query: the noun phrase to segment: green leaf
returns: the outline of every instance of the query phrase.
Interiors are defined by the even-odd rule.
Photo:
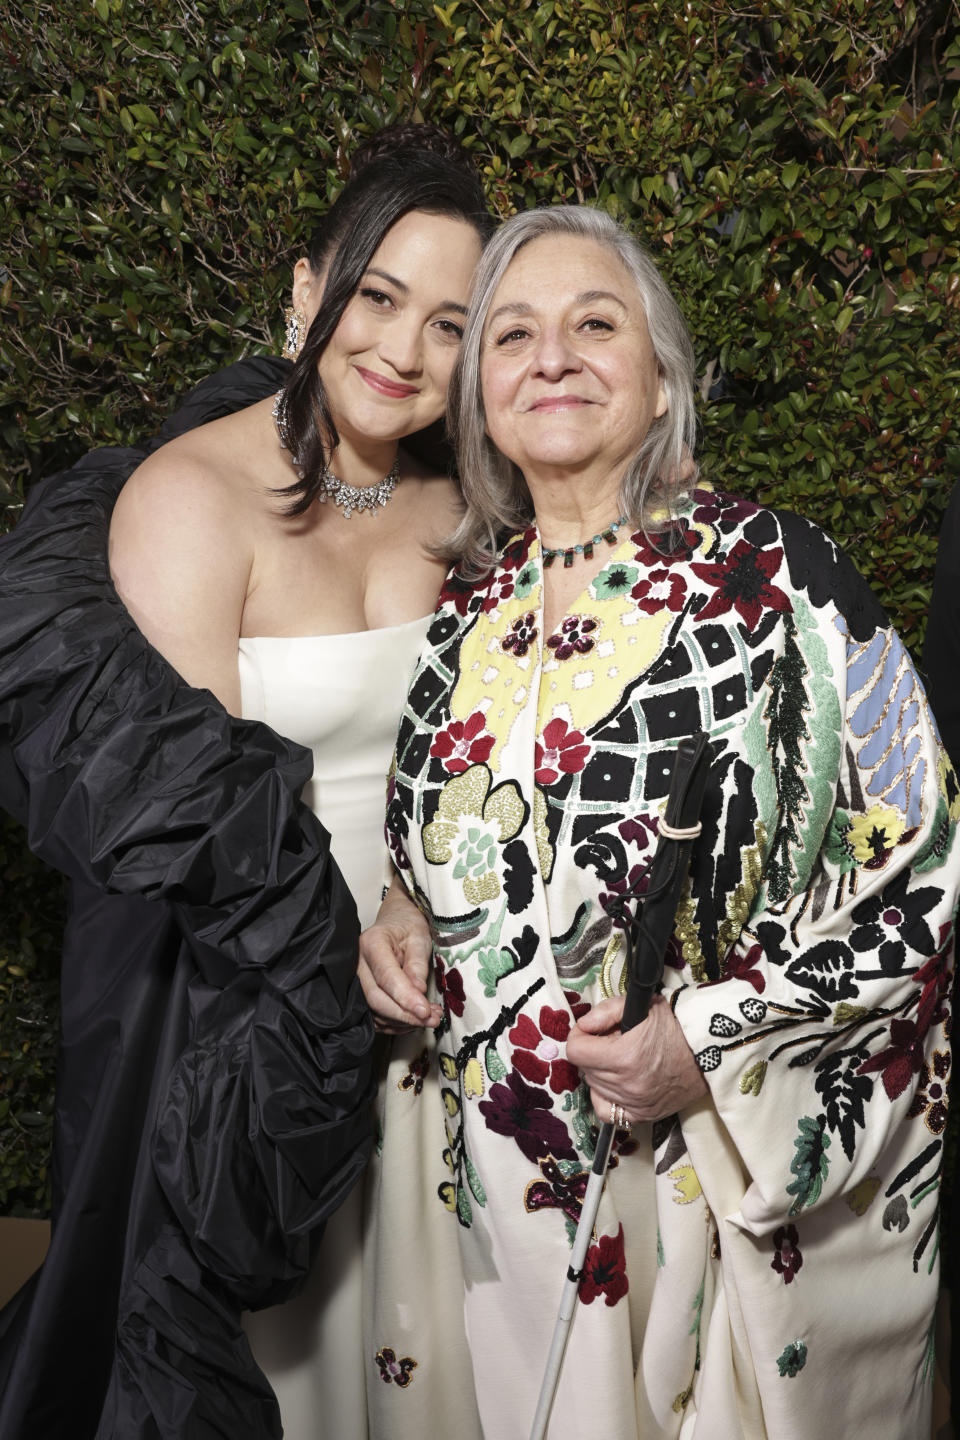
[[[473,1163],[468,1156],[464,1154],[464,1166],[471,1191],[478,1204],[483,1208],[486,1204],[486,1194],[478,1173]]]
[[[485,1067],[489,1078],[493,1083],[502,1080],[506,1074],[506,1067],[493,1045],[488,1045],[485,1052]]]
[[[794,1141],[796,1153],[789,1169],[797,1178],[786,1186],[786,1193],[796,1196],[789,1210],[791,1216],[798,1214],[803,1208],[812,1206],[819,1198],[829,1170],[829,1162],[826,1152],[831,1145],[830,1137],[825,1134],[825,1117],[821,1115],[816,1119],[801,1117],[799,1124],[799,1135]]]

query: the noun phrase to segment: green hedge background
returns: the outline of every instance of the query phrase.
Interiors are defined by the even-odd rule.
[[[277,0],[266,16],[253,0],[24,0],[0,8],[0,504],[9,524],[31,479],[65,465],[91,445],[121,443],[156,426],[183,390],[239,355],[278,348],[288,276],[301,238],[343,182],[351,144],[393,119],[431,119],[456,131],[475,156],[498,213],[558,200],[598,203],[631,225],[652,249],[691,323],[701,378],[703,471],[723,487],[802,512],[825,525],[850,552],[919,656],[940,517],[960,467],[960,12],[956,0],[822,0],[751,3],[455,0],[451,4]],[[0,1210],[39,1214],[46,1207],[58,891],[25,857],[20,836],[8,825],[0,834]]]

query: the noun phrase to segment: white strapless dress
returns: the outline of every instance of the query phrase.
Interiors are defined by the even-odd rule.
[[[347,634],[304,637],[259,637],[240,640],[239,661],[243,717],[265,721],[277,732],[312,749],[315,769],[303,797],[330,833],[332,853],[355,898],[362,928],[373,923],[387,867],[383,833],[386,785],[400,713],[431,615],[396,626]],[[368,1433],[361,1320],[362,1183],[329,1222],[305,1290],[288,1304],[245,1317],[245,1326],[255,1357],[277,1393],[286,1440],[364,1440]]]

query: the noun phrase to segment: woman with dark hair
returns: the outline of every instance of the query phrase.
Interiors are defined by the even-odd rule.
[[[412,125],[375,138],[295,270],[287,362],[245,361],[200,386],[149,447],[96,453],[34,491],[18,528],[0,544],[0,801],[27,824],[31,847],[73,881],[64,955],[52,1239],[48,1262],[0,1318],[0,1438],[10,1440],[280,1436],[280,1413],[240,1327],[240,1312],[281,1302],[303,1282],[322,1223],[352,1189],[369,1155],[372,1027],[356,977],[357,917],[372,918],[382,883],[384,785],[402,696],[443,576],[431,549],[458,512],[453,484],[412,437],[439,421],[462,329],[472,272],[492,226],[475,171],[448,136]],[[322,1401],[293,1396],[286,1434],[365,1434],[362,1380],[352,1389],[342,1351],[334,1352]],[[348,1279],[349,1321],[340,1310],[334,1328],[360,1327],[355,1278]],[[355,1226],[324,1249],[355,1260],[359,1242]],[[294,1323],[305,1353],[316,1343],[302,1312]],[[258,1353],[269,1351],[279,1317],[257,1339]]]

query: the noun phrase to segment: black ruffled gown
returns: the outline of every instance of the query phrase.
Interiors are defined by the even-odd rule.
[[[108,520],[121,485],[147,453],[186,429],[259,400],[282,383],[283,361],[246,360],[203,383],[147,448],[101,450],[35,488],[16,531],[0,541],[0,803],[27,825],[30,848],[71,880],[72,896],[62,970],[62,1040],[58,1071],[52,1242],[46,1264],[0,1316],[0,1440],[209,1440],[280,1436],[279,1411],[240,1328],[240,1311],[286,1299],[304,1277],[324,1220],[354,1184],[369,1153],[372,1024],[355,975],[358,927],[354,903],[330,855],[327,834],[298,796],[311,771],[311,754],[260,724],[232,719],[209,693],[189,687],[138,631],[111,584],[107,561]]]

